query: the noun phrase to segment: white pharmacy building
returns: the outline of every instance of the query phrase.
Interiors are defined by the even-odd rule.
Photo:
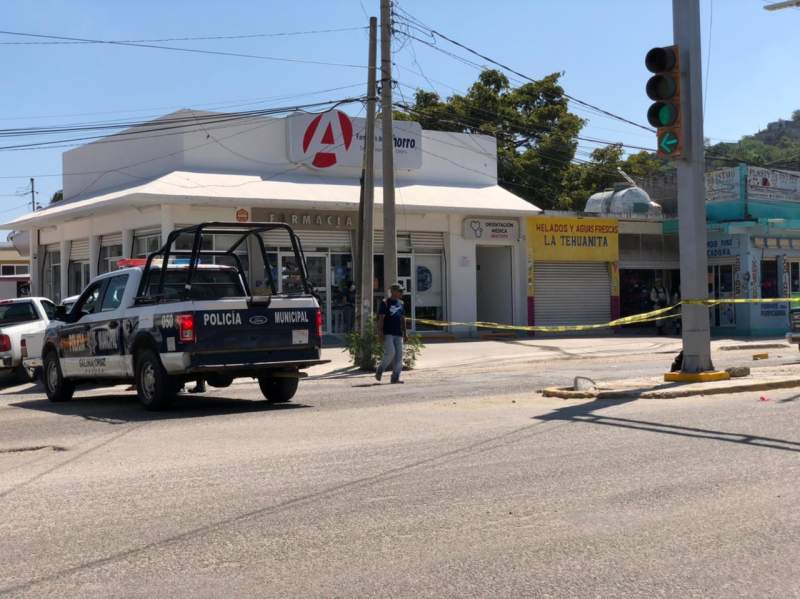
[[[312,283],[322,299],[327,333],[342,335],[354,327],[355,297],[353,249],[356,245],[365,121],[335,110],[319,113],[296,113],[285,118],[250,117],[183,110],[68,151],[63,154],[63,200],[42,210],[19,217],[3,227],[15,230],[12,239],[30,260],[32,293],[59,300],[79,293],[94,276],[116,269],[120,258],[143,257],[159,248],[173,228],[211,221],[285,222],[293,226],[302,242]],[[394,123],[398,277],[405,290],[407,309],[417,330],[427,329],[416,318],[462,322],[485,321],[518,324],[527,323],[526,217],[540,213],[538,208],[498,186],[496,143],[492,137],[423,130],[416,122]],[[381,298],[392,281],[383,280],[383,236],[380,141],[376,139],[376,160],[374,263],[376,298]],[[294,269],[285,234],[271,233],[264,240],[276,284],[281,288],[285,282],[279,274]],[[207,239],[207,248],[228,246],[225,239]],[[470,327],[450,327],[451,332],[472,334]]]

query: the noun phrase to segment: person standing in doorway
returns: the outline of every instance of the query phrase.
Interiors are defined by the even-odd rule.
[[[404,304],[402,299],[403,291],[401,286],[396,284],[391,286],[389,298],[380,303],[378,314],[378,334],[383,347],[383,358],[377,369],[375,376],[376,380],[380,382],[384,371],[392,364],[392,370],[391,383],[396,384],[401,383],[400,378],[403,366],[404,343],[407,339]]]

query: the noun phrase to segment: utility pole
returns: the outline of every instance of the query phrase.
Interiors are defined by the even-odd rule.
[[[683,157],[677,160],[678,204],[681,284],[681,298],[706,300],[708,294],[707,271],[707,239],[705,205],[705,190],[701,61],[701,41],[699,0],[673,0],[673,17],[674,43],[679,47],[681,71],[680,76],[681,91],[680,106],[684,135]],[[682,371],[688,373],[696,373],[713,370],[710,348],[710,326],[708,308],[703,305],[682,305],[683,362]]]
[[[371,17],[369,21],[369,46],[368,69],[367,104],[363,182],[362,193],[362,219],[359,236],[360,244],[359,250],[360,268],[360,329],[363,341],[362,368],[371,368],[371,350],[372,336],[367,334],[370,330],[368,324],[372,318],[373,288],[373,275],[374,190],[375,119],[377,86],[376,79],[377,45],[377,18]]]
[[[31,210],[34,211],[36,210],[35,189],[35,184],[34,179],[32,176],[30,179],[30,183],[31,189],[30,187],[31,201]]]
[[[395,205],[395,183],[394,178],[392,105],[391,40],[392,33],[391,14],[391,0],[381,0],[381,68],[382,124],[382,167],[384,253],[383,267],[384,279],[384,291],[388,292],[390,286],[397,283],[397,251]]]

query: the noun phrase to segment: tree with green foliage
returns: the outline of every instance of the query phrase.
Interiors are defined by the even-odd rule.
[[[496,137],[497,143],[499,185],[544,209],[554,208],[582,210],[589,195],[624,180],[618,171],[620,167],[635,179],[649,176],[662,170],[665,163],[652,153],[642,152],[624,158],[623,145],[615,144],[594,150],[590,163],[573,164],[579,134],[586,121],[569,111],[567,99],[559,82],[560,74],[555,73],[534,82],[512,87],[504,74],[496,70],[485,70],[464,95],[454,95],[444,100],[435,92],[423,90],[416,91],[414,103],[395,115],[399,119],[418,121],[424,129],[484,134]]]
[[[54,192],[50,200],[50,204],[54,204],[63,200],[63,190],[57,190],[59,191]]]
[[[397,117],[418,121],[425,129],[492,135],[497,139],[499,181],[502,186],[542,208],[554,208],[562,190],[562,182],[577,149],[577,135],[584,124],[584,120],[569,111],[567,99],[559,82],[560,75],[555,73],[534,82],[512,87],[507,77],[498,70],[485,70],[464,95],[455,95],[443,100],[434,92],[418,90],[413,105],[406,107],[406,114]]]

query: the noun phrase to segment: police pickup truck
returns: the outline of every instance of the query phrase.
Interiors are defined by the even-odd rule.
[[[167,406],[187,382],[203,377],[210,386],[227,387],[236,376],[256,378],[267,401],[274,403],[287,402],[294,396],[304,368],[328,361],[320,359],[322,321],[319,303],[309,285],[301,244],[290,227],[281,223],[206,223],[172,231],[163,247],[142,261],[123,261],[121,269],[102,275],[91,282],[68,313],[59,306],[61,321],[54,321],[47,329],[42,349],[44,386],[48,397],[53,402],[68,401],[79,383],[134,382],[141,403],[152,411]],[[262,234],[283,228],[295,260],[284,259],[280,295],[274,272],[264,248]],[[249,285],[247,272],[254,273],[254,288]]]

